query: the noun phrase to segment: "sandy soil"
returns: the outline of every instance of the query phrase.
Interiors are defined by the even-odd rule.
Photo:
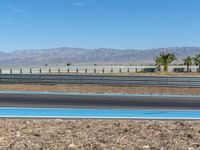
[[[0,120],[0,149],[3,150],[11,149],[12,150],[21,150],[32,149],[36,150],[43,149],[47,150],[48,149],[58,150],[71,149],[77,150],[81,149],[92,150],[106,150],[110,149],[117,150],[123,150],[152,149],[156,150],[161,149],[163,150],[174,149],[182,150],[187,149],[187,150],[200,149],[200,121],[145,121],[123,120]]]
[[[140,94],[171,94],[190,95],[200,95],[200,88],[178,88],[158,87],[121,87],[109,86],[105,86],[85,85],[23,85],[18,84],[14,85],[0,85],[0,90],[3,91],[7,91],[11,90],[16,91],[38,91],[45,92],[43,91],[56,92],[81,92],[85,93],[89,92],[96,93],[121,93]]]

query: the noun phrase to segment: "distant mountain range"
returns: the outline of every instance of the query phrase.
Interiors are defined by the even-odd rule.
[[[0,52],[0,65],[3,66],[42,66],[46,64],[51,65],[63,65],[68,63],[80,65],[83,64],[130,64],[134,65],[138,64],[152,64],[154,63],[153,59],[163,51],[174,53],[179,60],[174,63],[182,63],[182,59],[188,56],[193,56],[198,53],[200,53],[200,47],[175,47],[167,48],[149,49],[145,50],[125,49],[108,49],[104,48],[94,49],[90,49],[72,48],[65,47],[61,48],[44,49],[26,50],[19,50],[11,52]]]

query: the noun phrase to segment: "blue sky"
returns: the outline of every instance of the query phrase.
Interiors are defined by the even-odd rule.
[[[176,46],[180,47],[185,46],[200,46],[200,0],[0,0],[0,51],[7,51],[21,49],[48,48],[59,47],[103,48],[117,48],[124,49],[129,48],[142,49],[164,47],[171,47]]]

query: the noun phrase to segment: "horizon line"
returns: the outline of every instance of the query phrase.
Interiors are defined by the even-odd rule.
[[[62,46],[58,47],[44,48],[24,48],[20,49],[10,50],[4,51],[6,50],[0,50],[0,52],[5,53],[20,51],[35,50],[45,50],[56,49],[67,48],[76,49],[91,50],[107,49],[116,50],[140,50],[142,51],[156,49],[165,49],[180,48],[200,48],[200,46],[173,46],[165,47],[149,48],[142,49],[132,48],[113,48],[107,47],[109,48],[104,47],[94,48],[87,48],[75,47]]]

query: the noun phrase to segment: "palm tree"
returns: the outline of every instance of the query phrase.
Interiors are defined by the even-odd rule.
[[[157,57],[156,56],[154,60],[156,64],[156,68],[157,66],[159,73],[161,71],[161,67],[162,63],[163,62],[162,57],[158,56]]]
[[[172,53],[165,52],[167,53],[163,52],[159,55],[161,56],[157,56],[157,59],[156,57],[155,61],[158,60],[159,60],[164,67],[164,71],[168,72],[168,66],[175,60],[177,60],[176,56]]]
[[[195,65],[199,66],[199,70],[198,70],[200,73],[200,54],[196,54],[194,58],[193,59]]]
[[[190,72],[190,68],[188,68],[192,65],[193,61],[192,63],[192,59],[189,55],[187,58],[183,59],[184,63],[185,66],[186,64],[187,68],[187,72]]]

